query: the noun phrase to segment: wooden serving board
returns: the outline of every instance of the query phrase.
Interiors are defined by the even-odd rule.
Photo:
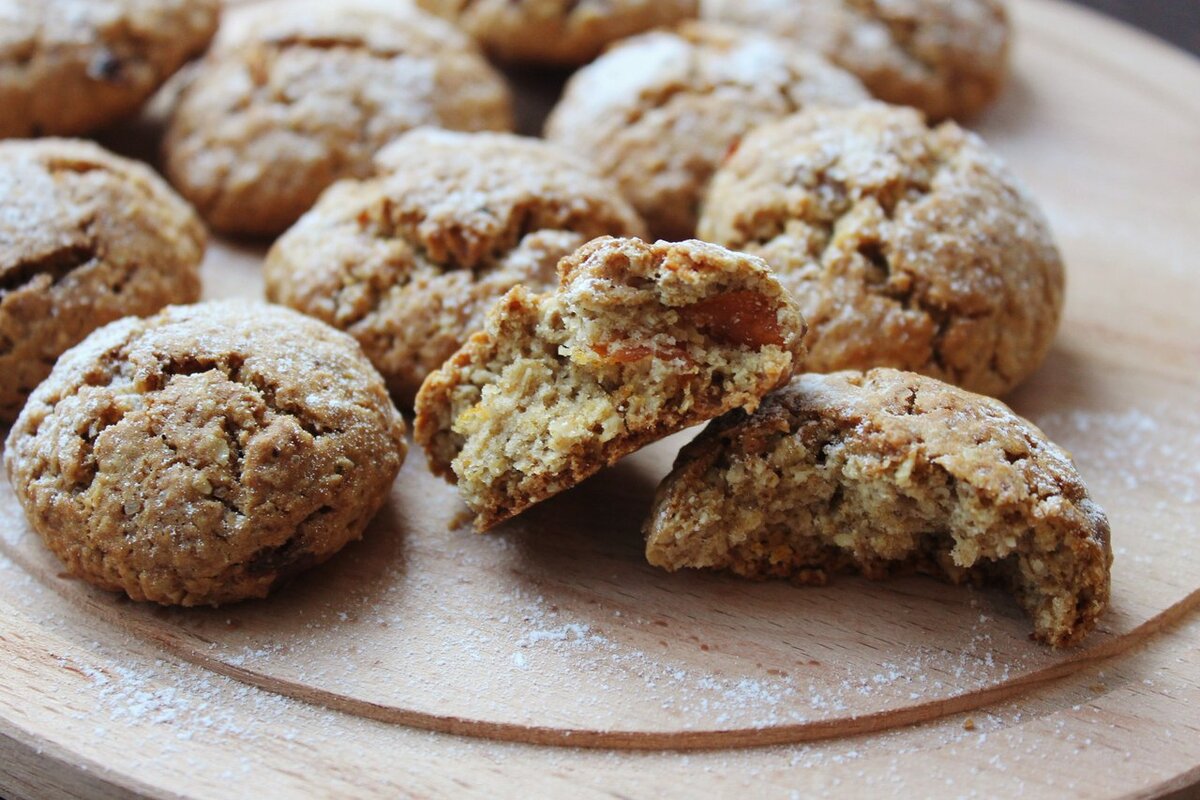
[[[1017,2],[1018,39],[1012,86],[978,127],[1032,188],[1049,214],[1071,269],[1066,323],[1046,366],[1009,401],[1070,450],[1112,521],[1115,556],[1112,610],[1080,648],[1056,652],[1028,641],[1029,623],[1005,595],[911,578],[876,584],[849,577],[815,590],[708,575],[666,575],[644,564],[639,530],[655,487],[686,435],[662,442],[484,538],[468,532],[457,496],[413,453],[365,540],[265,600],[214,610],[165,610],[126,602],[68,578],[25,523],[7,484],[0,488],[0,787],[4,796],[242,796],[247,792],[333,795],[718,792],[929,795],[1140,796],[1200,782],[1200,537],[1200,317],[1200,193],[1200,65],[1128,29],[1048,0]],[[214,242],[205,269],[209,296],[259,296],[261,248]]]

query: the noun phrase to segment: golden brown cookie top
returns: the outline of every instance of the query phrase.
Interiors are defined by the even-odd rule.
[[[426,9],[452,20],[482,43],[490,53],[503,60],[568,65],[582,64],[592,59],[610,42],[660,26],[669,25],[696,16],[699,0],[607,0],[603,2],[571,0],[477,0],[465,4],[459,0],[418,0],[418,4]]]
[[[512,128],[511,98],[503,79],[487,64],[473,43],[453,26],[405,4],[359,2],[349,5],[308,2],[267,4],[229,14],[228,28],[184,89],[165,141],[166,169],[174,182],[216,228],[235,233],[274,234],[286,228],[314,203],[321,190],[340,178],[369,176],[374,154],[398,135],[420,126],[431,125],[464,130],[500,130]]]
[[[870,103],[854,109],[815,109],[763,127],[747,137],[715,177],[699,228],[703,238],[763,256],[798,297],[810,324],[808,371],[889,366],[917,371],[987,394],[1003,394],[1039,367],[1057,330],[1064,294],[1064,269],[1044,215],[1000,159],[979,138],[950,123],[930,129],[915,110]]]
[[[829,57],[833,62],[857,75],[877,98],[896,104],[916,106],[934,119],[971,117],[994,99],[1006,77],[1010,27],[1003,0],[907,0],[903,2],[876,2],[872,0],[701,0],[703,18],[744,25],[785,37]]]
[[[204,50],[216,29],[220,5],[218,0],[5,0],[0,8],[0,137],[83,134],[130,115],[188,59]]]

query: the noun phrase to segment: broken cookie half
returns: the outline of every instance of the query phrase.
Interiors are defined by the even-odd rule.
[[[477,334],[424,382],[416,401],[415,439],[427,450],[432,470],[457,484],[464,499],[476,514],[476,528],[483,531],[570,487],[628,454],[664,436],[738,408],[753,412],[764,395],[787,382],[803,354],[804,323],[795,303],[760,259],[696,241],[671,244],[605,237],[593,241],[559,263],[560,286],[554,291],[537,295],[520,286],[509,291],[488,314],[484,332]]]
[[[647,528],[647,559],[665,569],[698,568],[724,569],[749,578],[788,577],[799,583],[821,584],[834,572],[855,571],[877,579],[897,571],[916,570],[959,582],[984,579],[1007,586],[1033,621],[1035,639],[1057,646],[1075,643],[1091,630],[1109,601],[1111,555],[1107,516],[1091,499],[1070,457],[1036,428],[999,402],[913,373],[878,368],[872,371],[799,376],[750,414],[735,411],[714,422],[680,454],[674,470],[659,489]]]

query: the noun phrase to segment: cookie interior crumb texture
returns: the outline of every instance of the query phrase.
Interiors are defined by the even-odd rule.
[[[0,424],[14,421],[30,392],[48,375],[57,357],[97,327],[126,315],[148,315],[169,304],[195,301],[200,295],[199,267],[205,248],[205,231],[193,211],[148,167],[113,155],[89,142],[55,139],[0,142]]]
[[[401,406],[410,406],[422,381],[482,326],[485,312],[507,291],[520,283],[536,293],[555,285],[557,261],[600,235],[638,236],[645,232],[639,217],[611,183],[594,175],[582,160],[543,141],[502,134],[423,129],[406,135],[378,155],[378,178],[340,183],[324,194],[318,204],[276,243],[268,256],[265,271],[267,296],[351,333],[384,376]]]
[[[0,3],[0,137],[65,136],[85,134],[133,115],[160,85],[192,57],[204,51],[217,28],[220,0],[8,0]]]
[[[1111,554],[1108,519],[1091,498],[1069,455],[1001,403],[913,373],[879,370],[803,376],[765,399],[756,413],[734,412],[714,422],[680,454],[674,470],[661,485],[647,527],[647,559],[671,571],[683,568],[723,569],[748,578],[787,577],[798,583],[821,584],[834,572],[858,571],[873,579],[913,569],[953,581],[988,580],[1008,587],[1033,621],[1035,638],[1054,645],[1074,644],[1092,629],[1109,602]]]
[[[810,328],[806,371],[823,372],[884,366],[920,372],[985,394],[1002,395],[1023,381],[1043,362],[1058,329],[1064,298],[1064,267],[1043,213],[999,158],[980,139],[949,122],[930,129],[915,110],[873,103],[850,109],[816,109],[764,126],[745,138],[714,179],[699,228],[701,238],[763,257],[797,298]]]
[[[465,501],[477,513],[476,526],[482,531],[565,489],[650,442],[734,408],[755,409],[762,395],[787,381],[803,352],[804,323],[793,302],[760,260],[700,242],[648,244],[636,239],[600,238],[561,262],[559,289],[540,295],[515,287],[488,314],[485,331],[472,337],[454,357],[426,380],[416,401],[416,439],[426,449],[433,471],[456,482]]]
[[[281,578],[323,561],[361,534],[386,497],[406,453],[405,427],[379,376],[350,337],[308,317],[280,307],[229,301],[169,308],[149,319],[126,318],[101,328],[62,357],[50,377],[35,392],[10,432],[4,453],[8,476],[30,523],[73,574],[105,589],[126,592],[132,599],[184,605],[219,604],[265,595]]]
[[[839,66],[857,75],[876,98],[895,104],[917,107],[934,119],[973,117],[994,100],[1005,84],[1011,28],[1003,0],[906,0],[902,2],[875,2],[871,0],[702,0],[702,16],[706,19],[753,27],[784,37],[825,56]]]
[[[373,156],[397,136],[423,124],[461,130],[510,130],[513,126],[511,96],[502,76],[489,66],[473,42],[448,23],[404,3],[269,2],[230,12],[212,51],[189,79],[168,127],[164,145],[166,171],[173,182],[215,229],[234,234],[273,235],[284,230],[315,202],[321,191],[340,178],[370,176]]]
[[[573,76],[547,123],[546,137],[586,156],[601,173],[614,179],[646,221],[653,236],[675,241],[693,236],[702,199],[712,174],[739,138],[762,123],[792,114],[810,105],[848,105],[870,98],[854,76],[786,42],[755,33],[710,24],[686,23],[671,31],[656,31],[625,40]]]

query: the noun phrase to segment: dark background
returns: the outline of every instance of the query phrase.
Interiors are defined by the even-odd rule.
[[[1200,0],[1073,0],[1078,4],[1088,6],[1123,20],[1158,36],[1196,55],[1200,55]]]

